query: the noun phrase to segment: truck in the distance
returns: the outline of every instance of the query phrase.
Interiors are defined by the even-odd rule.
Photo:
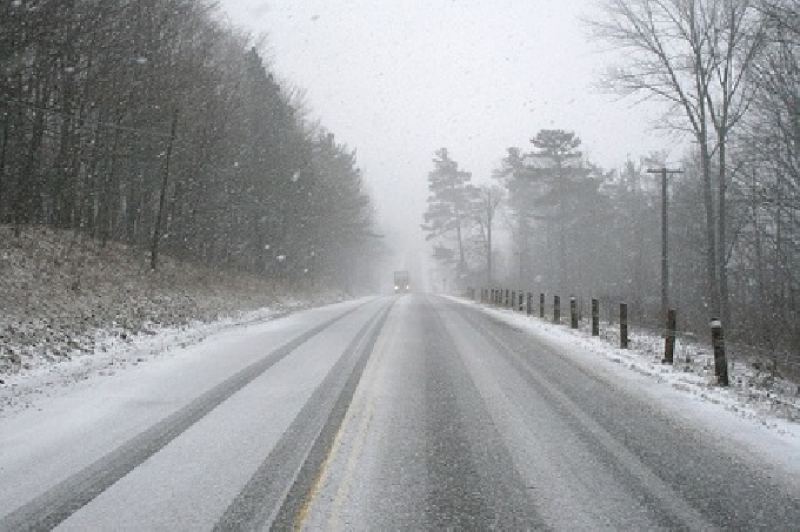
[[[399,271],[394,271],[394,289],[395,293],[406,293],[410,291],[410,279],[409,272],[405,270]]]

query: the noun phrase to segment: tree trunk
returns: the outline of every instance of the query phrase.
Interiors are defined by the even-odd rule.
[[[719,145],[719,173],[717,215],[717,244],[718,248],[717,259],[718,263],[720,318],[722,319],[723,326],[730,329],[731,325],[729,307],[729,297],[727,267],[726,207],[727,197],[726,147],[727,133],[725,128],[721,128],[718,135]],[[727,120],[727,116],[723,116],[723,120]]]
[[[706,142],[701,142],[701,152],[703,179],[703,195],[706,218],[707,246],[706,250],[707,286],[710,310],[713,317],[719,317],[720,306],[719,299],[719,293],[717,277],[716,236],[716,231],[710,167],[710,162],[708,158],[708,148]]]
[[[5,223],[7,197],[6,199],[7,191],[5,185],[5,178],[6,158],[9,135],[9,131],[10,113],[6,110],[3,117],[3,128],[2,139],[0,139],[0,223]]]
[[[31,139],[29,143],[23,168],[19,175],[16,190],[16,196],[13,207],[14,211],[15,234],[19,234],[21,224],[30,224],[36,222],[37,213],[41,211],[41,181],[37,173],[36,164],[44,138],[45,126],[43,111],[33,111],[34,117]]]
[[[493,273],[492,270],[493,266],[492,261],[492,227],[493,217],[491,191],[489,194],[489,201],[487,205],[487,285],[492,286]]]
[[[163,178],[159,196],[159,203],[155,221],[151,246],[151,258],[150,267],[154,272],[157,267],[158,252],[159,240],[161,236],[161,224],[164,211],[167,191],[170,167],[170,160],[174,142],[176,137],[176,131],[178,115],[178,109],[175,108],[173,115],[170,135],[165,155],[165,166]]]
[[[118,187],[116,187],[118,158],[117,154],[119,147],[119,142],[120,130],[115,128],[111,150],[109,166],[102,181],[103,182],[100,210],[100,232],[101,246],[105,246],[107,242],[112,236],[116,225],[114,221],[115,203],[118,196]],[[117,119],[118,126],[122,119]]]
[[[752,186],[752,201],[751,206],[754,229],[754,242],[756,257],[756,269],[757,291],[756,306],[758,318],[756,325],[758,329],[756,336],[759,342],[768,345],[771,338],[770,327],[772,321],[768,315],[768,306],[766,303],[766,287],[763,256],[763,252],[761,238],[761,229],[759,221],[759,211],[757,199],[756,179],[754,175]]]

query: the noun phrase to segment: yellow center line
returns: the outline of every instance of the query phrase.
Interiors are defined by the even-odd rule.
[[[334,456],[338,453],[342,438],[348,423],[349,413],[344,423],[340,425],[333,442],[309,490],[309,492],[297,514],[294,526],[294,530],[302,530],[308,517],[311,507],[316,499],[321,489],[325,484],[329,475],[330,465]]]
[[[331,511],[328,521],[328,530],[337,531],[341,529],[340,515],[342,506],[349,495],[350,488],[357,464],[361,457],[368,433],[368,429],[374,414],[374,403],[371,396],[368,399],[368,403],[360,425],[358,429],[357,439],[348,458],[347,465],[338,489],[333,499]]]
[[[365,403],[361,421],[359,425],[354,444],[349,454],[345,469],[332,502],[327,528],[329,530],[341,530],[341,509],[349,495],[356,468],[361,458],[369,433],[369,428],[374,415],[374,393],[365,387],[360,390],[359,399]],[[375,384],[382,382],[386,367],[383,362],[387,352],[393,344],[399,321],[390,317],[384,328],[385,333],[376,344],[374,363],[370,370],[370,378],[364,382]]]
[[[335,457],[340,453],[344,438],[354,423],[355,418],[361,415],[362,419],[358,428],[356,445],[349,455],[346,471],[355,470],[355,465],[363,447],[366,434],[374,409],[371,398],[364,399],[365,390],[360,382],[353,399],[329,449],[304,501],[297,514],[293,530],[301,530],[305,528],[314,506],[323,488],[329,483]],[[376,343],[374,349],[377,356],[375,358],[379,359],[389,343],[385,338],[386,334],[381,334]],[[338,521],[338,510],[336,506],[341,507],[341,494],[350,491],[341,485],[333,501]],[[375,373],[375,366],[381,367],[380,360],[376,360],[376,364],[368,366],[368,373]],[[383,331],[395,330],[389,325],[393,322],[391,313],[388,320]],[[362,378],[362,382],[374,382],[374,375],[369,378]]]

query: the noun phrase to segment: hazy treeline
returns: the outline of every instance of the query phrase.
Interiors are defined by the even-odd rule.
[[[462,285],[485,286],[490,282],[536,290],[628,302],[635,317],[661,327],[661,175],[649,172],[667,166],[682,173],[669,173],[669,224],[670,307],[678,309],[681,326],[706,333],[710,317],[721,317],[729,335],[737,340],[800,354],[800,15],[797,2],[732,0],[607,0],[607,20],[593,22],[594,35],[627,52],[630,62],[609,72],[606,81],[610,89],[662,99],[673,107],[663,125],[690,138],[692,147],[681,160],[667,163],[659,153],[641,161],[627,161],[619,171],[602,170],[583,155],[578,134],[559,130],[543,130],[534,135],[529,146],[509,148],[494,177],[502,185],[504,221],[493,225],[511,234],[510,248],[487,245],[487,188],[473,185],[464,169],[460,180],[454,178],[453,161],[445,172],[438,156],[429,178],[432,186],[426,223],[431,239],[438,241],[436,256],[459,273]],[[452,176],[445,195],[432,185],[444,173]],[[435,227],[429,221],[441,217]]]
[[[159,218],[160,248],[183,258],[290,279],[315,279],[343,283],[364,276],[365,260],[353,261],[354,256],[367,257],[376,246],[372,233],[372,210],[353,152],[318,125],[307,122],[299,97],[278,83],[249,39],[223,22],[211,2],[192,0],[0,0],[0,222],[20,227],[36,224],[82,231],[104,241],[109,239],[150,247]]]

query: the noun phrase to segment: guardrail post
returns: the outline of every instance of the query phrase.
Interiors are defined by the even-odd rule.
[[[505,288],[503,306],[506,307],[508,306],[509,300],[509,290]]]
[[[620,348],[624,349],[628,349],[628,309],[626,303],[620,303]]]
[[[577,301],[575,296],[570,296],[570,306],[571,328],[576,330],[578,327],[578,318],[577,305]]]
[[[527,293],[526,310],[526,314],[531,317],[533,311],[532,306],[532,302],[533,294],[529,292]]]
[[[516,291],[512,289],[510,299],[508,307],[513,311],[516,304]]]
[[[554,295],[554,300],[553,319],[554,323],[560,323],[560,298],[558,295]]]
[[[676,310],[669,310],[668,309],[666,319],[665,353],[662,363],[673,364],[676,336]]]
[[[540,293],[540,305],[539,309],[540,309],[539,317],[543,319],[545,318],[545,295],[544,293]]]
[[[599,300],[593,297],[592,302],[592,336],[599,336]]]
[[[716,318],[712,318],[711,323],[712,337],[712,341],[714,356],[715,374],[719,385],[727,387],[729,384],[727,364],[725,354],[723,328],[720,320]]]
[[[524,292],[525,291],[521,290],[518,293],[518,308],[517,310],[521,312],[524,311]]]

